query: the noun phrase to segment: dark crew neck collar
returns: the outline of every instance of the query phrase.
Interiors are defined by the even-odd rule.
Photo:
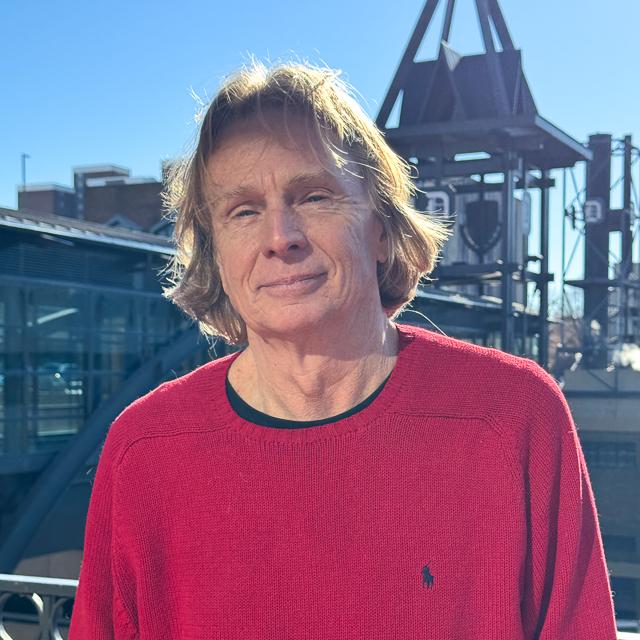
[[[378,395],[372,402],[357,413],[333,422],[313,428],[271,428],[256,424],[245,419],[238,414],[231,405],[225,390],[225,383],[229,369],[241,351],[203,365],[204,373],[209,373],[203,393],[216,398],[213,421],[246,438],[276,445],[298,445],[329,440],[334,438],[367,430],[380,416],[395,408],[402,391],[406,388],[407,382],[414,368],[414,360],[418,351],[415,347],[417,335],[422,336],[422,341],[426,340],[432,341],[427,332],[408,325],[396,324],[399,336],[398,357],[390,377]]]
[[[230,405],[237,415],[248,422],[261,426],[282,429],[292,429],[319,426],[333,423],[356,414],[368,406],[382,391],[391,374],[389,374],[377,389],[365,399],[349,410],[325,419],[306,421],[291,420],[275,417],[257,410],[242,399],[235,390],[228,379],[228,374],[225,378],[226,395]]]

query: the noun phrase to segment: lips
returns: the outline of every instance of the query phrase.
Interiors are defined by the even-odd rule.
[[[300,274],[293,276],[284,277],[261,285],[257,288],[284,287],[295,285],[299,283],[303,283],[306,281],[311,281],[320,278],[325,275],[324,271],[319,273],[312,273]]]

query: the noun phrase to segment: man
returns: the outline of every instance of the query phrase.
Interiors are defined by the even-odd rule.
[[[165,294],[200,323],[202,331],[246,348],[162,385],[127,408],[111,426],[99,463],[88,516],[84,556],[70,632],[71,640],[241,639],[466,639],[615,640],[614,614],[591,486],[569,408],[553,379],[534,362],[391,321],[414,296],[419,279],[432,270],[449,229],[412,208],[408,166],[396,156],[333,72],[290,63],[269,69],[257,64],[228,79],[203,118],[197,149],[171,180],[168,203],[177,210],[172,285]]]

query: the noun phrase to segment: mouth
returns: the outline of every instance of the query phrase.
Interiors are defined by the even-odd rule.
[[[319,273],[305,274],[301,274],[278,279],[259,286],[259,289],[265,288],[276,289],[281,289],[294,288],[298,286],[304,286],[322,279],[326,274],[324,271]]]

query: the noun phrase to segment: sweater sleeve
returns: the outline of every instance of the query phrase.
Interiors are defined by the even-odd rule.
[[[125,603],[117,554],[118,546],[115,540],[114,513],[115,484],[120,447],[118,442],[117,419],[110,429],[99,459],[91,494],[86,523],[83,556],[80,572],[79,583],[73,607],[69,632],[69,640],[133,640],[138,637],[131,606],[127,607]]]
[[[523,623],[526,640],[616,640],[614,611],[594,497],[586,465],[574,422],[564,395],[553,378],[539,368],[537,384],[539,388],[537,398],[532,407],[523,455],[528,529],[528,550],[525,564],[523,592],[521,602]]]

